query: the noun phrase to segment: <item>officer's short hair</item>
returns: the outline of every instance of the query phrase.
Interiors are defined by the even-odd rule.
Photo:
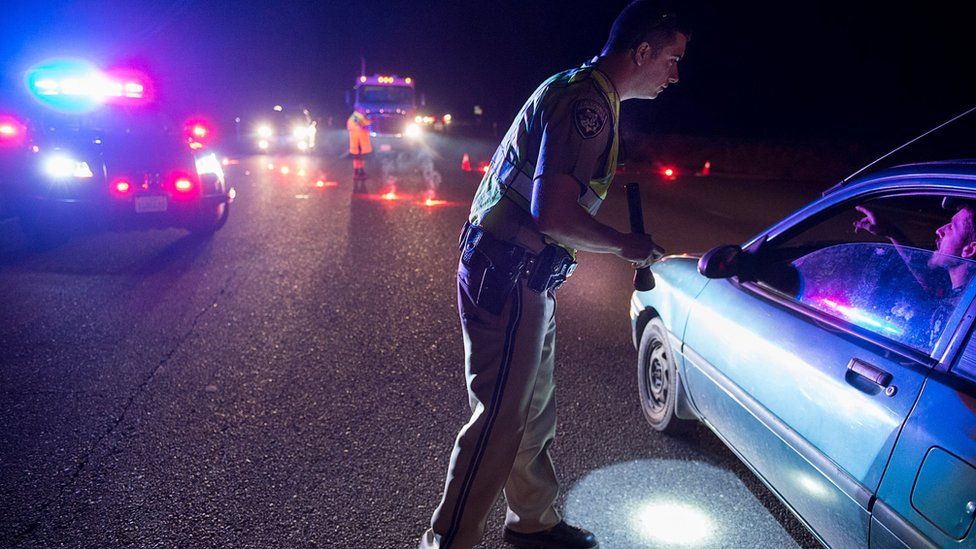
[[[676,32],[691,37],[691,27],[687,14],[683,15],[666,4],[656,0],[635,0],[624,8],[614,21],[607,41],[602,51],[602,55],[634,49],[642,43],[647,42],[654,50],[658,50],[672,40]]]

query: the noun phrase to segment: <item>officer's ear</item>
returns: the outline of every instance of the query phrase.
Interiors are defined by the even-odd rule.
[[[633,51],[633,58],[634,62],[638,67],[645,63],[649,62],[652,51],[651,45],[647,42],[641,42]]]

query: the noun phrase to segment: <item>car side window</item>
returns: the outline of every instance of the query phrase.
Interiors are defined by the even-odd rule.
[[[930,354],[950,326],[953,316],[965,297],[976,272],[971,250],[962,248],[963,241],[976,241],[976,218],[968,211],[960,213],[944,208],[942,198],[913,196],[881,199],[842,207],[823,218],[799,227],[763,248],[759,254],[755,276],[758,283],[805,306],[822,312],[926,354]],[[953,223],[956,231],[951,236],[945,226]]]

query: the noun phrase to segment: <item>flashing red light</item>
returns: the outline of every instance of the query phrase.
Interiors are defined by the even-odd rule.
[[[193,126],[192,131],[194,137],[199,138],[205,138],[208,133],[207,128],[202,125],[198,124]]]
[[[671,168],[665,168],[663,171],[663,175],[670,177],[674,176],[675,171]]]
[[[480,167],[480,171],[487,174],[489,170],[490,166],[489,163],[481,163]]]
[[[187,193],[193,190],[193,183],[189,179],[185,178],[180,178],[175,181],[174,186],[177,191],[183,193]]]
[[[114,190],[119,194],[126,194],[132,189],[131,185],[128,181],[124,180],[117,180],[114,185]]]
[[[26,127],[16,119],[11,116],[4,115],[0,115],[0,147],[17,146],[22,144],[26,134]]]

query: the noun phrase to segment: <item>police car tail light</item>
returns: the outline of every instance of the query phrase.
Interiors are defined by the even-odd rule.
[[[120,178],[113,182],[111,188],[114,193],[119,196],[126,196],[133,191],[133,186],[128,180],[124,178]]]
[[[174,188],[177,192],[185,194],[191,192],[194,188],[193,182],[188,178],[182,177],[175,180],[174,184]]]
[[[85,179],[92,178],[94,174],[87,163],[76,159],[66,154],[52,154],[45,159],[43,163],[43,171],[50,177],[56,179],[65,179],[76,178]]]

